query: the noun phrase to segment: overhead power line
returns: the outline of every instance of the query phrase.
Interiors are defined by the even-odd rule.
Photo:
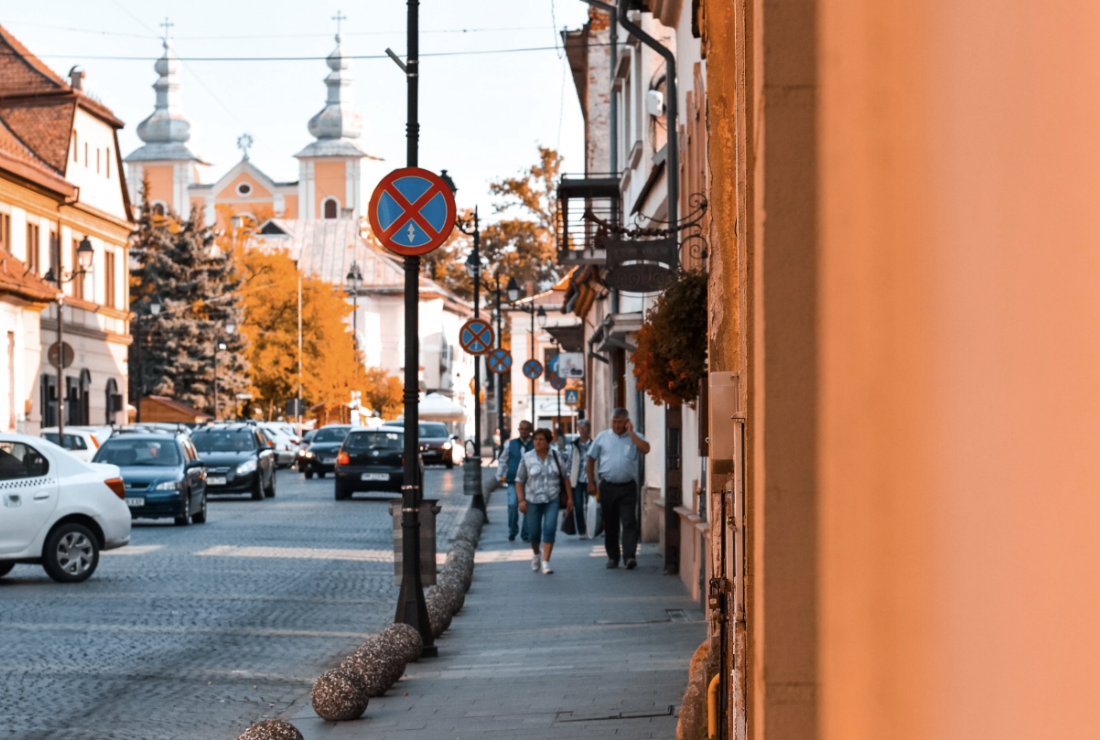
[[[176,57],[183,62],[274,62],[319,61],[327,60],[328,56],[299,56],[289,57],[285,56],[245,57]],[[419,57],[441,57],[502,54],[547,51],[558,51],[555,46],[543,46],[505,49],[473,50],[446,52],[421,52]],[[36,54],[39,58],[123,61],[155,62],[159,57],[151,56],[123,56],[72,54]],[[387,54],[359,55],[345,54],[343,58],[355,60],[367,60],[388,59]],[[589,43],[589,46],[601,45]]]

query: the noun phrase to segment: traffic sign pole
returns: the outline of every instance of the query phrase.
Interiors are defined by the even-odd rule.
[[[404,445],[404,483],[402,487],[402,580],[395,622],[408,624],[418,630],[423,640],[423,657],[433,657],[439,654],[434,642],[420,575],[420,534],[419,507],[422,497],[419,464],[418,413],[419,391],[419,355],[418,318],[420,255],[409,255],[404,258],[405,288],[405,302]],[[407,20],[407,167],[418,167],[418,20],[419,0],[407,0],[408,13]]]

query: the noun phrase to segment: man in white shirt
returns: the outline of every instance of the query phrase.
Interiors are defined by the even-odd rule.
[[[621,554],[628,570],[637,567],[636,555],[639,536],[637,512],[640,456],[650,451],[650,445],[643,437],[635,432],[627,410],[623,408],[615,408],[612,415],[612,428],[598,433],[588,451],[586,470],[589,494],[595,495],[598,491],[605,529],[605,548],[609,559],[606,568],[617,568]],[[620,526],[623,550],[620,553]]]

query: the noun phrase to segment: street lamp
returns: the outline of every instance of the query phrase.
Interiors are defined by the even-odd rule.
[[[214,422],[218,421],[219,398],[218,389],[218,364],[217,359],[219,350],[224,351],[228,348],[225,342],[215,341],[214,350]],[[235,324],[228,321],[225,325],[225,332],[227,336],[234,335],[236,327]]]
[[[94,256],[94,249],[88,237],[84,236],[81,240],[76,251],[77,263],[69,277],[65,279],[61,265],[61,252],[60,239],[56,240],[57,251],[56,256],[56,270],[51,266],[45,277],[46,282],[55,282],[59,290],[57,296],[58,312],[57,319],[58,349],[58,441],[63,445],[65,416],[64,398],[65,394],[64,381],[65,354],[64,350],[63,313],[64,295],[61,287],[65,283],[81,280],[90,272]]]
[[[353,261],[346,278],[350,290],[353,296],[353,348],[358,350],[357,318],[357,301],[358,293],[363,283],[363,277],[357,262]]]
[[[481,390],[481,356],[474,356],[474,404],[475,408],[474,431],[474,454],[464,461],[464,485],[473,489],[471,505],[484,513],[487,521],[487,508],[482,491],[482,461],[481,457],[482,435],[482,426],[480,394]],[[472,229],[461,219],[456,219],[456,225],[459,230],[473,238],[473,247],[465,263],[466,270],[473,283],[474,319],[479,318],[480,306],[480,273],[482,267],[480,253],[480,231],[478,210],[475,206],[472,222]],[[458,188],[444,169],[440,176],[455,195]]]
[[[136,421],[141,422],[141,401],[144,396],[145,388],[145,363],[142,354],[142,346],[144,341],[148,336],[148,330],[142,330],[142,320],[153,320],[160,312],[162,307],[157,298],[153,297],[152,302],[148,304],[148,314],[140,314],[140,307],[144,301],[138,305],[139,310],[135,317],[138,333],[134,345],[137,356],[137,392]]]

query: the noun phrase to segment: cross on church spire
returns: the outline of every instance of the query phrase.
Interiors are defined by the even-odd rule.
[[[337,34],[340,34],[341,24],[342,20],[347,20],[346,16],[343,16],[340,10],[338,10],[336,15],[332,19],[337,22]]]
[[[163,40],[166,41],[168,40],[169,32],[169,28],[174,27],[174,23],[170,22],[167,15],[163,23],[158,24],[164,28],[164,36]]]
[[[244,160],[249,159],[249,150],[253,144],[253,139],[250,134],[244,133],[237,139],[237,147],[242,151]]]

